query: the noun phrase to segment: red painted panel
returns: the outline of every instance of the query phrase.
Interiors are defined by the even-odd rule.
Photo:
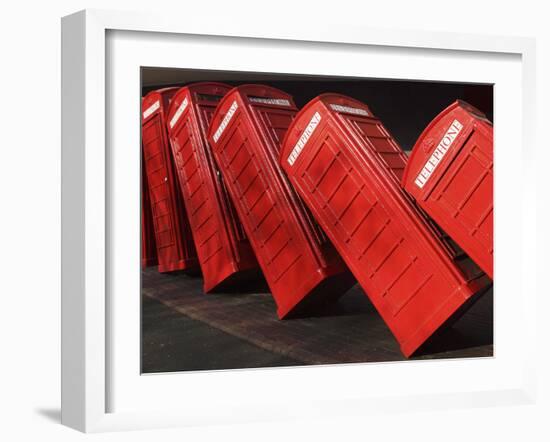
[[[296,114],[297,110],[291,97],[282,91],[261,85],[244,85],[231,90],[218,105],[209,130],[209,140],[228,189],[278,307],[278,315],[282,318],[315,304],[327,302],[343,294],[355,281],[327,238],[321,231],[287,180],[278,163],[281,140]]]
[[[178,90],[172,99],[167,116],[167,126],[179,181],[204,280],[204,291],[208,292],[213,290],[255,275],[259,272],[259,267],[252,249],[227,193],[225,185],[213,158],[206,134],[216,106],[223,96],[230,90],[229,86],[219,83],[197,83]]]
[[[493,126],[482,113],[465,102],[457,101],[447,108],[433,120],[420,136],[413,150],[402,181],[403,187],[415,198],[418,203],[459,246],[486,272],[489,277],[493,278]]]
[[[147,180],[147,177],[144,166],[142,166],[141,189],[141,264],[142,268],[158,265],[158,260],[156,248],[155,234],[153,227],[153,220]],[[144,164],[143,155],[143,148],[142,151],[142,165]]]
[[[144,97],[142,104],[142,140],[144,155],[144,163],[147,176],[159,265],[159,272],[167,272],[179,270],[195,270],[198,265],[195,251],[183,203],[174,169],[174,163],[170,149],[166,129],[166,113],[170,100],[178,88],[166,88],[151,92]]]

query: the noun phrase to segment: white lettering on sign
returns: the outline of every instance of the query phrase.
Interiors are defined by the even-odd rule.
[[[458,120],[454,120],[426,163],[421,171],[416,178],[415,183],[419,188],[423,188],[426,183],[435,169],[441,161],[464,126]]]
[[[186,108],[188,104],[188,100],[186,96],[185,98],[180,105],[175,113],[171,119],[169,123],[171,129],[173,128]]]
[[[335,104],[330,104],[331,108],[336,111],[339,112],[349,113],[352,114],[365,116],[369,116],[368,112],[364,109],[341,105]]]
[[[291,105],[289,100],[285,99],[268,98],[256,97],[249,97],[249,101],[255,103],[266,104],[284,106],[289,106]]]
[[[233,102],[227,113],[223,119],[220,125],[216,131],[213,136],[214,141],[217,142],[220,137],[230,121],[238,107],[237,101],[233,101]]]
[[[287,160],[290,166],[292,166],[300,154],[321,120],[321,115],[317,111],[311,119],[308,125],[305,129],[298,141],[291,152]]]
[[[143,119],[145,119],[147,118],[160,108],[160,103],[158,100],[155,102],[148,108],[143,112]]]

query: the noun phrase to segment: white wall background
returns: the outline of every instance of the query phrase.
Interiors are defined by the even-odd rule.
[[[377,27],[532,36],[537,37],[538,69],[538,115],[540,142],[550,115],[548,109],[550,69],[550,17],[542,1],[525,0],[521,2],[475,1],[447,2],[443,0],[383,1],[338,0],[334,2],[282,0],[271,2],[231,0],[184,1],[103,0],[42,2],[22,0],[4,4],[0,16],[0,84],[2,88],[0,111],[1,148],[0,196],[0,440],[80,440],[87,436],[59,426],[60,388],[60,83],[60,17],[84,8],[106,8],[126,10],[165,10],[172,14],[181,14],[182,20],[207,20],[210,15],[246,14],[252,20],[284,21],[288,15],[319,22],[322,27],[337,22]],[[352,439],[387,440],[550,440],[548,424],[549,408],[521,407],[369,417],[362,421],[347,420],[240,426],[95,435],[94,440],[149,440],[156,438],[175,440],[256,440],[269,441]],[[548,341],[541,341],[541,373],[547,372],[541,381],[542,400],[548,407],[549,387]],[[546,151],[538,161],[539,193],[548,194],[546,165],[550,157]],[[541,284],[539,288],[541,319],[550,313],[549,292]],[[538,214],[541,243],[547,244],[548,209]],[[539,329],[547,338],[549,327],[540,320]],[[541,253],[539,262],[540,276],[545,273]]]

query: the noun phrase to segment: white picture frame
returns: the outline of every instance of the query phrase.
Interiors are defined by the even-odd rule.
[[[506,404],[534,404],[536,393],[535,363],[532,358],[535,329],[536,281],[535,266],[522,265],[516,280],[505,282],[513,264],[500,250],[516,253],[522,263],[537,250],[533,195],[528,191],[535,186],[535,177],[527,173],[535,160],[534,120],[535,106],[535,43],[533,39],[414,31],[395,32],[335,25],[295,27],[279,23],[209,20],[202,22],[152,14],[85,10],[62,19],[62,424],[87,432],[300,418],[367,414],[382,408],[387,413],[419,409],[447,409]],[[129,327],[120,327],[119,313],[126,298],[111,297],[130,276],[120,266],[114,273],[121,247],[112,246],[127,233],[120,230],[118,203],[140,176],[135,161],[130,161],[123,178],[120,172],[121,150],[109,148],[119,144],[119,131],[134,128],[139,119],[138,109],[124,124],[108,129],[108,123],[119,118],[119,107],[129,95],[135,77],[120,96],[112,97],[119,73],[112,66],[134,69],[140,58],[152,54],[148,60],[166,60],[167,46],[187,44],[189,52],[202,68],[239,69],[222,50],[218,60],[200,62],[200,53],[218,45],[237,51],[294,51],[295,72],[305,73],[298,56],[312,50],[344,57],[365,50],[373,57],[385,57],[386,69],[392,65],[392,56],[411,57],[411,67],[395,65],[394,78],[423,79],[404,69],[417,69],[415,56],[428,57],[432,78],[462,79],[460,70],[448,62],[450,72],[444,74],[438,58],[471,57],[463,62],[485,66],[484,58],[496,57],[510,63],[509,72],[501,72],[495,96],[496,146],[517,142],[516,160],[504,152],[496,162],[496,225],[502,218],[518,235],[503,246],[506,238],[495,229],[496,260],[496,278],[495,294],[516,289],[522,313],[516,320],[522,323],[521,336],[506,332],[506,314],[513,306],[505,298],[496,301],[497,343],[496,357],[485,361],[457,361],[393,364],[361,364],[308,368],[237,370],[229,372],[141,376],[135,365],[140,336],[136,332],[136,309],[131,307]],[[360,389],[347,382],[365,374],[383,379],[400,379],[404,369],[420,388],[429,379],[433,388],[407,391],[408,383],[393,382],[391,392],[383,380],[378,382],[380,388]],[[452,392],[441,387],[445,380],[433,375],[436,370],[441,373],[479,373],[480,383],[455,378]],[[194,406],[177,405],[168,393],[173,384],[188,382],[187,398]],[[509,173],[519,163],[523,186],[511,187],[498,173]],[[520,105],[521,118],[510,126],[512,114],[499,103],[499,97]],[[501,188],[526,209],[515,214],[506,212],[507,203]],[[345,378],[338,388],[328,385],[322,392],[315,388],[320,379],[330,379]],[[283,383],[302,395],[287,399],[277,393]],[[139,194],[130,197],[126,212],[136,214]],[[130,256],[138,256],[139,244],[124,243]],[[127,230],[130,239],[139,230],[138,221]],[[136,55],[136,39],[149,48]],[[273,399],[268,404],[258,396],[261,389]],[[361,73],[362,65],[350,63],[350,71]],[[525,346],[511,357],[521,337]],[[484,76],[482,67],[478,78],[490,80],[492,73]],[[140,139],[137,131],[124,144]],[[519,84],[520,90],[504,87],[498,85]],[[139,98],[135,89],[135,102],[123,106],[138,106]],[[121,40],[110,42],[109,36],[122,36]],[[259,70],[270,69],[268,59]],[[482,379],[494,379],[483,388]],[[225,400],[240,391],[238,399]],[[250,60],[249,69],[261,61]],[[184,67],[177,59],[173,67]]]

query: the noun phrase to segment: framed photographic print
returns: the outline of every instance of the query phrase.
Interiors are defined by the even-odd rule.
[[[534,311],[533,269],[519,265],[535,242],[534,219],[524,207],[535,180],[523,171],[533,159],[534,42],[530,39],[356,29],[334,26],[322,32],[314,26],[256,28],[249,22],[181,22],[170,17],[86,10],[62,19],[63,247],[62,422],[85,432],[365,414],[382,407],[386,412],[527,403],[533,401],[534,369],[529,358]]]

